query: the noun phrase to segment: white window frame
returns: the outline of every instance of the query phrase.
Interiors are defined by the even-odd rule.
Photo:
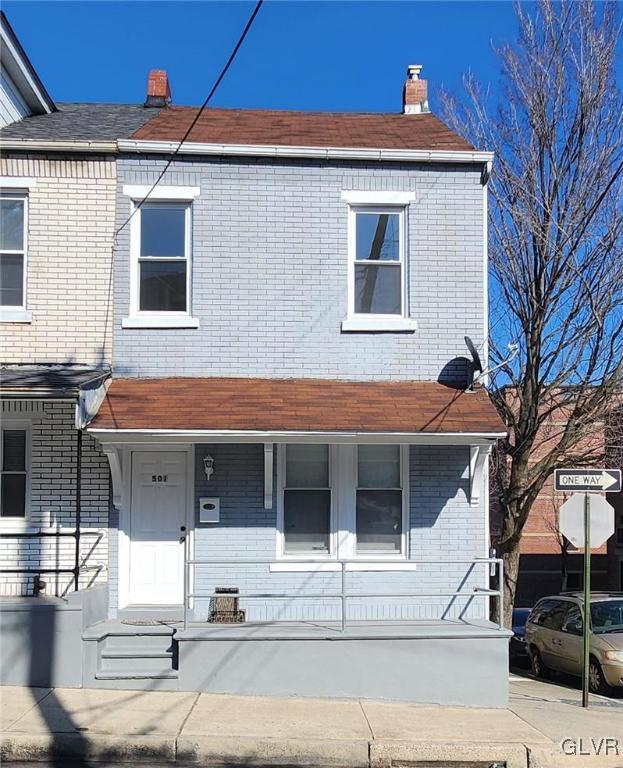
[[[305,560],[316,560],[320,562],[336,559],[337,547],[337,533],[335,529],[335,493],[333,485],[334,474],[333,467],[334,446],[328,444],[328,488],[330,492],[329,537],[329,551],[325,553],[320,553],[316,551],[291,553],[286,553],[285,540],[285,505],[284,498],[286,487],[286,462],[287,444],[279,444],[277,450],[277,559],[290,561]],[[319,489],[307,487],[300,490],[326,490],[326,488]]]
[[[122,328],[199,328],[199,321],[192,316],[192,273],[193,269],[192,232],[193,200],[200,195],[200,187],[157,186],[154,190],[150,185],[125,185],[122,192],[130,198],[130,286],[129,317],[122,319]],[[184,246],[186,269],[186,311],[150,311],[140,310],[140,262],[145,259],[140,256],[142,209],[152,205],[166,204],[185,209],[185,237]],[[141,204],[149,194],[147,202]],[[163,258],[154,260],[167,260]]]
[[[286,445],[280,444],[277,448],[277,537],[276,557],[278,562],[271,566],[271,571],[287,571],[292,570],[309,571],[318,570],[313,563],[303,563],[299,561],[314,561],[320,565],[327,564],[327,570],[339,570],[338,559],[349,560],[349,570],[415,570],[415,564],[409,562],[410,539],[409,535],[410,515],[409,486],[409,445],[400,445],[400,470],[402,490],[402,518],[401,551],[397,553],[356,553],[356,522],[357,454],[358,446],[354,444],[329,445],[329,480],[331,492],[330,535],[329,554],[308,553],[286,554],[284,528],[284,498],[286,462]]]
[[[0,190],[2,199],[17,200],[23,202],[23,248],[19,250],[2,250],[2,254],[15,255],[21,255],[23,262],[22,305],[0,305],[0,322],[31,322],[31,315],[27,309],[27,281],[28,259],[28,235],[29,197],[27,189],[14,189],[10,186],[5,185],[4,178],[0,183]]]
[[[4,445],[3,432],[6,430],[20,430],[25,431],[25,472],[26,476],[25,489],[25,513],[24,517],[8,517],[0,516],[0,527],[20,529],[28,527],[31,516],[31,497],[32,475],[32,425],[31,421],[22,419],[3,419],[0,428],[0,485],[2,482],[3,468],[3,457]]]
[[[348,241],[348,273],[347,277],[348,295],[347,317],[342,323],[342,331],[415,331],[418,323],[410,317],[408,261],[408,205],[415,198],[415,194],[410,192],[376,192],[354,191],[341,193],[342,200],[347,203],[348,209],[347,235]],[[401,314],[388,314],[356,313],[355,308],[355,265],[371,263],[366,261],[356,261],[356,223],[358,214],[397,214],[399,218],[399,260],[395,262],[385,262],[388,268],[397,268],[389,264],[398,264],[401,271]]]

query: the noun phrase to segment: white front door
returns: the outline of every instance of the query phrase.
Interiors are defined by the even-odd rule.
[[[178,451],[137,451],[132,453],[132,482],[130,524],[129,603],[135,605],[171,605],[183,603],[183,545],[180,541],[181,527],[186,525],[187,494],[186,485],[186,467],[187,453]]]

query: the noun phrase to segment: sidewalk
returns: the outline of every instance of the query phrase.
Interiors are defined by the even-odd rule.
[[[507,768],[548,768],[556,766],[623,768],[623,701],[594,700],[588,712],[578,707],[579,692],[528,680],[513,681],[509,710],[489,710],[397,704],[383,702],[261,698],[185,693],[68,689],[0,688],[2,740],[0,759],[7,761],[88,759],[114,762],[145,761],[152,764],[160,760],[214,766],[302,766],[352,768],[379,768],[438,763],[441,768],[450,768],[453,762],[482,766],[506,762]],[[610,745],[610,755],[603,754],[607,742],[601,742],[601,754],[592,756],[564,755],[559,745],[563,739],[583,740],[583,750],[591,747],[590,737],[598,748],[600,739],[618,739],[619,757]]]

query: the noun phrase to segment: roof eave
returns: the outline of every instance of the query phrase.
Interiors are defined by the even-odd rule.
[[[8,72],[19,88],[22,96],[34,114],[42,114],[54,112],[57,108],[53,100],[47,91],[19,41],[3,11],[0,15],[0,36],[2,41],[1,54]]]
[[[96,425],[87,429],[100,443],[128,444],[137,443],[176,443],[180,444],[205,443],[289,443],[381,444],[389,442],[396,444],[444,445],[490,445],[506,437],[506,433],[486,431],[474,432],[382,432],[350,431],[272,430],[217,430],[195,429],[136,429],[100,428]]]
[[[160,141],[137,139],[119,139],[117,143],[120,152],[169,154],[174,152],[178,154],[298,158],[341,159],[350,160],[357,159],[375,161],[458,163],[492,163],[494,156],[492,152],[473,150],[407,149],[348,147],[227,144],[217,143],[184,142],[181,146],[179,141]]]
[[[117,152],[117,141],[96,141],[62,140],[25,139],[9,138],[0,138],[0,149],[4,150],[25,151],[62,152],[67,152],[108,154]]]

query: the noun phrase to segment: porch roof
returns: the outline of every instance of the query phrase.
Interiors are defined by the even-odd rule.
[[[99,410],[89,429],[94,432],[135,433],[193,433],[247,435],[267,436],[280,433],[327,434],[404,434],[475,436],[492,439],[505,435],[505,429],[484,388],[478,387],[472,392],[454,389],[436,382],[394,381],[342,381],[318,379],[288,379],[197,377],[114,379]]]

